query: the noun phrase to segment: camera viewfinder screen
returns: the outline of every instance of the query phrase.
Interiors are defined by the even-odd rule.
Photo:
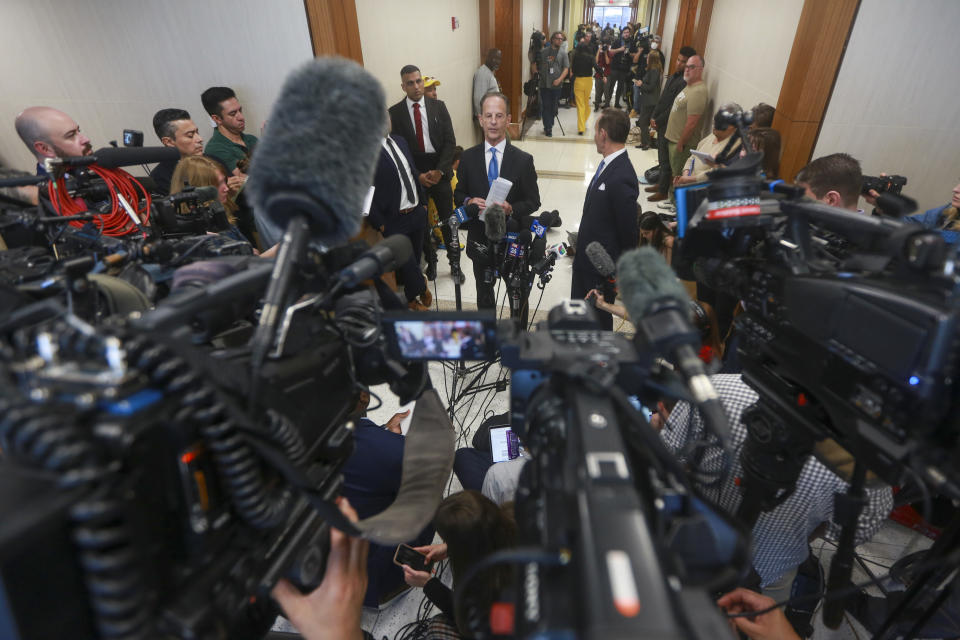
[[[490,347],[484,322],[477,320],[396,320],[394,326],[398,350],[404,359],[417,360],[482,360],[488,357]]]

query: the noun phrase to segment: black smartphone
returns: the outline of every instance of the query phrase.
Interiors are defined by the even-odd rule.
[[[426,560],[426,556],[405,544],[400,544],[397,548],[393,562],[399,566],[406,565],[417,571],[430,571],[430,565]]]

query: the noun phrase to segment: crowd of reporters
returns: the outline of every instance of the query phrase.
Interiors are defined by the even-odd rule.
[[[641,149],[653,146],[650,129],[656,130],[660,156],[660,179],[653,193],[666,200],[674,187],[703,182],[713,163],[699,158],[678,172],[665,143],[663,97],[679,93],[677,86],[661,86],[666,67],[657,36],[639,36],[629,25],[620,32],[582,24],[574,40],[571,89],[578,109],[578,133],[584,133],[592,88],[595,108],[629,108],[641,131]],[[434,574],[392,564],[392,549],[383,549],[334,531],[325,579],[317,591],[304,595],[282,580],[273,592],[288,617],[305,637],[360,637],[359,606],[378,606],[404,590],[400,582],[423,591],[440,612],[428,637],[471,635],[453,606],[452,592]],[[187,187],[213,186],[230,226],[218,232],[248,242],[268,258],[272,248],[261,245],[254,216],[242,193],[249,164],[259,139],[247,133],[242,107],[233,90],[215,86],[202,93],[203,107],[217,126],[206,147],[190,114],[184,109],[161,109],[152,120],[160,144],[178,149],[180,160],[159,163],[150,173],[157,196],[177,194]],[[494,464],[485,439],[495,422],[488,421],[474,447],[458,451],[455,469],[464,489],[443,500],[431,525],[411,544],[432,564],[449,559],[454,591],[468,570],[489,553],[514,545],[515,527],[511,498],[525,458]],[[760,519],[754,531],[753,565],[758,575],[753,590],[738,589],[721,597],[716,604],[731,613],[765,610],[776,601],[786,600],[810,555],[809,540],[831,526],[834,492],[843,492],[845,481],[813,460],[805,467],[795,498]],[[364,418],[366,400],[358,397],[357,449],[344,470],[347,481],[341,508],[350,518],[366,517],[389,504],[399,488],[403,442],[398,415],[382,427]],[[702,359],[724,373],[714,379],[734,431],[736,452],[746,438],[740,415],[756,396],[739,378],[733,318],[742,310],[737,300],[691,281],[691,317],[702,335]],[[426,98],[440,115],[426,126],[428,140],[437,122],[445,128],[436,147],[414,149],[409,163],[390,155],[391,167],[409,170],[419,184],[401,216],[431,200],[441,223],[455,206],[480,196],[458,170],[459,154],[444,106],[434,98]],[[43,158],[82,156],[92,152],[92,145],[69,116],[52,108],[30,107],[17,116],[16,131],[38,160],[37,173],[44,174]],[[860,195],[875,204],[878,191],[864,190],[859,162],[843,153],[815,159],[795,179],[816,201],[857,212]],[[671,450],[681,455],[686,443],[699,437],[702,426],[695,407],[663,398],[656,403],[651,421]],[[567,77],[554,51],[566,37],[558,32],[530,58],[541,74],[545,132],[550,136],[560,86]],[[757,616],[732,618],[738,629],[753,638],[787,638],[810,634],[809,617],[792,618],[794,628],[777,608]],[[671,216],[635,206],[639,246],[651,245],[671,264],[677,240]],[[780,145],[770,106],[758,105],[749,141],[763,152],[766,178],[778,178]],[[478,118],[488,144],[476,153],[488,152],[503,140],[511,109],[505,96],[497,94],[480,99]],[[955,244],[960,225],[960,185],[955,186],[950,203],[905,219],[940,231],[948,243]],[[871,490],[869,505],[858,524],[857,537],[861,542],[875,533],[893,504],[889,486]],[[719,118],[726,105],[717,112],[713,130],[694,147],[714,158],[737,131]],[[473,587],[481,605],[492,605],[509,580],[501,570],[487,570]],[[519,217],[529,217],[540,205],[534,173],[532,187],[514,179],[524,199],[512,203]],[[411,102],[421,102],[425,82],[412,64],[401,71],[402,86]],[[713,500],[727,510],[735,511],[738,498],[731,479],[730,485],[717,488]],[[598,308],[625,319],[626,311],[593,289],[588,294]],[[438,244],[425,222],[401,231]],[[407,110],[398,108],[390,113],[395,134]],[[680,67],[697,54],[687,47],[680,50]],[[442,240],[449,251],[460,240],[446,232]],[[491,290],[481,288],[483,306],[492,306]],[[423,132],[413,126],[415,144],[424,145]],[[405,279],[421,278],[419,252],[414,273]],[[428,306],[419,293],[412,310]],[[20,194],[31,200],[45,197],[44,192]],[[484,177],[495,177],[486,158]],[[386,223],[373,229],[386,234]],[[443,542],[432,545],[435,532]]]

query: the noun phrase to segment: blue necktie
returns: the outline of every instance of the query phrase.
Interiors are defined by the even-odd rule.
[[[588,191],[592,189],[597,178],[603,169],[605,165],[605,161],[602,159],[595,174],[591,181],[591,182],[588,188]]]
[[[492,146],[490,150],[491,154],[491,159],[488,168],[488,187],[492,186],[492,182],[496,180],[499,174],[498,167],[497,156],[496,158],[497,149]]]

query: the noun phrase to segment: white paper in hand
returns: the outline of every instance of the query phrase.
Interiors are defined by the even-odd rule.
[[[485,200],[487,205],[496,204],[503,204],[506,200],[512,186],[512,182],[502,177],[498,177],[491,185],[487,196]]]
[[[400,407],[397,412],[402,413],[409,410],[409,414],[400,423],[401,433],[405,436],[409,429],[412,422],[414,408],[415,410],[416,401],[414,400]]]
[[[364,217],[368,216],[372,205],[372,201],[374,197],[375,191],[375,187],[371,186],[368,191],[366,196],[364,199],[362,207],[362,214]]]

